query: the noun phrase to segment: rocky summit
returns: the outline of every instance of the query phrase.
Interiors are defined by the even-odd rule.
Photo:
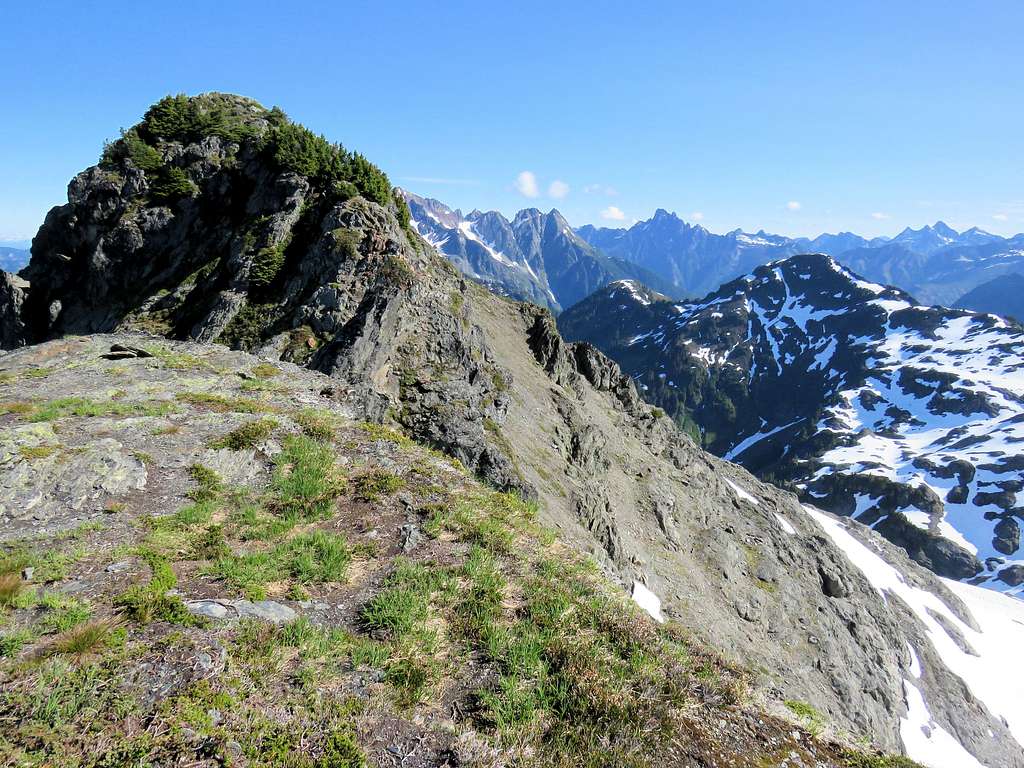
[[[0,390],[0,509],[3,525],[0,746],[16,765],[457,765],[908,766],[907,757],[942,753],[989,766],[1024,766],[1024,731],[1003,666],[1015,629],[978,597],[1009,598],[936,578],[868,527],[821,512],[699,448],[661,409],[645,403],[630,377],[589,343],[566,343],[548,310],[506,299],[463,277],[416,232],[402,198],[375,165],[245,98],[212,94],[163,99],[70,184],[67,204],[51,211],[35,239],[28,268],[0,283]]]

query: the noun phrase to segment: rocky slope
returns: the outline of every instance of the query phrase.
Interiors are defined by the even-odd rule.
[[[337,380],[287,364],[274,364],[217,346],[166,342],[147,337],[95,335],[32,346],[1,359],[0,508],[4,523],[0,564],[0,754],[5,764],[203,766],[335,766],[652,765],[785,765],[859,767],[870,756],[817,736],[823,724],[813,710],[799,709],[806,720],[766,715],[746,693],[744,675],[709,652],[679,624],[655,622],[535,521],[535,508],[474,481],[461,466],[387,428],[359,421],[362,403],[339,391]]]
[[[673,293],[672,284],[636,264],[608,257],[580,239],[556,209],[545,214],[536,209],[521,210],[511,222],[499,213],[474,211],[466,216],[436,200],[422,198],[404,190],[416,231],[457,266],[462,273],[487,286],[494,292],[516,299],[529,301],[557,312],[575,303],[604,285],[616,279],[634,278]]]
[[[390,422],[413,438],[447,454],[493,485],[536,501],[539,521],[557,530],[557,539],[592,555],[605,575],[625,586],[654,614],[685,626],[693,648],[713,648],[751,672],[752,700],[776,716],[797,711],[806,723],[827,724],[829,734],[862,736],[891,751],[952,745],[990,765],[1024,766],[1024,754],[1011,732],[1019,723],[934,632],[963,640],[984,634],[958,596],[866,529],[850,527],[875,554],[899,568],[903,582],[932,596],[933,620],[903,600],[887,600],[862,566],[851,560],[838,533],[801,507],[796,500],[697,448],[670,420],[643,402],[630,379],[592,346],[563,342],[548,311],[500,298],[462,277],[402,221],[402,207],[365,172],[321,172],[339,158],[306,137],[306,152],[288,151],[283,119],[243,100],[220,96],[187,102],[201,112],[218,106],[220,135],[139,126],[135,133],[161,160],[136,146],[108,151],[106,165],[85,171],[70,184],[68,204],[52,211],[34,243],[27,287],[7,277],[2,310],[5,344],[14,346],[69,334],[140,331],[207,344],[152,354],[180,372],[186,426],[204,406],[228,413],[257,410],[238,390],[264,392],[253,369],[239,383],[231,376],[243,366],[215,356],[210,341],[312,369],[308,393],[343,401],[345,417]],[[574,745],[590,748],[612,720],[580,721],[539,687],[537,674],[570,669],[577,678],[550,678],[592,702],[609,700],[601,675],[623,674],[613,661],[622,644],[595,648],[606,663],[595,669],[564,650],[592,640],[572,635],[544,648],[543,667],[517,665],[518,652],[490,634],[487,647],[448,644],[446,631],[438,644],[408,648],[416,662],[486,656],[508,666],[481,678],[499,749],[528,746],[542,763],[571,764]],[[114,340],[95,336],[84,342],[52,342],[4,357],[12,386],[6,409],[14,431],[55,418],[166,417],[143,397],[149,383],[130,362],[92,376],[84,360],[103,360]],[[626,723],[660,723],[672,738],[653,744],[614,730],[606,731],[616,749],[636,745],[635,765],[649,764],[655,754],[683,765],[829,764],[841,758],[805,755],[790,741],[784,754],[765,751],[759,726],[734,711],[752,730],[730,730],[730,714],[717,741],[661,721],[626,717]],[[266,595],[290,589],[268,563],[291,552],[273,517],[288,506],[271,487],[268,499],[250,514],[245,504],[213,553],[226,564],[210,574],[217,590],[263,585]],[[428,474],[430,487],[410,501],[441,537],[449,519],[459,542],[497,548],[503,573],[538,571],[539,563],[506,529],[514,522],[497,506],[497,521],[439,511],[431,494],[463,493],[448,476]],[[65,492],[56,467],[29,463],[35,444],[11,454],[4,483],[18,494],[5,506],[12,519],[35,515],[33,500]],[[463,610],[501,603],[503,619],[531,638],[551,609],[524,597],[517,586],[495,598],[492,579]],[[97,440],[151,434],[163,426],[85,422],[98,426]],[[188,599],[210,598],[228,614],[254,610],[232,596],[188,584]],[[423,679],[422,669],[384,663],[385,682]],[[401,572],[396,581],[421,595],[435,577]],[[299,456],[279,462],[278,487],[288,487]],[[201,436],[192,444],[245,445],[227,433]],[[50,361],[68,344],[82,344],[84,359]],[[222,518],[213,514],[188,529],[203,538]],[[664,679],[640,677],[636,703]],[[460,615],[441,612],[427,628],[439,631]],[[106,443],[70,456],[127,452]],[[108,502],[86,481],[89,511]],[[468,714],[468,700],[457,696],[443,711]],[[327,504],[330,486],[313,486],[312,502]],[[410,481],[408,462],[383,468]],[[471,512],[495,507],[466,495]],[[645,645],[631,661],[647,669]],[[366,493],[382,496],[381,486],[367,479]],[[255,550],[248,525],[264,532]],[[234,559],[259,554],[244,569]],[[205,551],[188,560],[203,569]],[[207,354],[216,374],[202,373]],[[176,449],[193,462],[194,447]],[[146,440],[127,449],[148,452]],[[333,506],[316,513],[334,520]],[[560,729],[564,720],[585,730]],[[536,641],[524,646],[536,660]]]
[[[640,381],[650,399],[674,414],[697,422],[710,449],[780,483],[791,483],[808,501],[839,514],[854,515],[906,549],[915,559],[939,573],[1014,591],[1022,582],[1017,492],[1024,482],[1015,446],[1024,439],[1024,337],[1019,326],[990,315],[922,307],[898,290],[864,282],[826,256],[800,256],[765,266],[695,303],[680,305],[616,285],[571,310],[559,322],[568,337],[595,341]]]

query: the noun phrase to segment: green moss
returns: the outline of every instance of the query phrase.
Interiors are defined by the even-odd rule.
[[[177,394],[176,399],[181,402],[196,406],[202,406],[214,412],[225,413],[231,412],[240,413],[264,413],[274,411],[274,407],[270,404],[249,398],[233,397],[207,392],[186,392]]]
[[[268,363],[260,363],[253,367],[251,372],[253,376],[262,379],[267,379],[276,377],[281,373],[280,369],[275,365]]]
[[[209,447],[213,449],[226,449],[238,451],[254,448],[268,438],[278,424],[274,419],[261,419],[249,422],[231,431],[222,437],[209,443]]]
[[[389,427],[380,424],[369,422],[364,422],[360,425],[360,429],[368,435],[373,440],[385,440],[396,444],[403,447],[411,447],[414,443],[411,438]]]
[[[393,494],[404,486],[404,481],[401,477],[382,469],[375,469],[364,473],[355,479],[355,485],[356,498],[372,502],[379,501],[382,496]]]
[[[18,449],[20,455],[25,459],[32,460],[48,458],[58,452],[62,448],[58,445],[41,445],[37,446],[23,446]]]
[[[886,755],[879,753],[872,753],[848,749],[844,749],[841,754],[841,764],[846,768],[923,768],[918,763],[903,755]]]
[[[327,443],[332,441],[339,426],[339,419],[331,411],[311,409],[306,409],[292,415],[293,420],[299,425],[305,435],[317,441]]]

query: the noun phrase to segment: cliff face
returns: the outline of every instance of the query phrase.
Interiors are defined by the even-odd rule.
[[[97,165],[71,181],[68,204],[52,210],[34,242],[27,288],[5,283],[2,339],[10,347],[65,335],[118,331],[224,345],[322,372],[324,395],[344,400],[355,417],[396,423],[414,438],[454,456],[485,480],[539,502],[540,518],[576,547],[594,555],[609,576],[628,585],[638,583],[662,598],[665,613],[728,657],[755,671],[755,686],[771,710],[783,711],[782,701],[808,701],[838,732],[864,735],[887,749],[900,749],[900,718],[908,712],[902,677],[915,661],[907,640],[924,636],[919,618],[900,601],[887,601],[794,498],[701,451],[658,411],[646,405],[617,366],[588,344],[565,344],[547,311],[505,300],[464,279],[404,224],[403,206],[347,152],[340,160],[308,137],[295,141],[282,116],[232,96],[189,101],[200,115],[216,113],[215,133],[163,135],[144,123],[128,136]],[[963,685],[949,685],[942,661],[920,641],[914,644],[930,671],[918,681],[937,724],[992,765],[1024,765],[1024,755],[1005,727]],[[940,595],[967,622],[964,606],[936,580],[868,533],[862,534],[911,581]]]

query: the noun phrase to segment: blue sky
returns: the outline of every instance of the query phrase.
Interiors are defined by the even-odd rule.
[[[464,208],[498,209],[510,214],[523,207],[560,208],[572,223],[627,224],[663,207],[720,232],[740,227],[800,236],[847,229],[874,236],[942,219],[959,229],[975,225],[1004,235],[1024,230],[1024,45],[1024,2],[954,2],[531,3],[304,2],[298,10],[279,2],[75,3],[11,3],[1,11],[5,58],[0,79],[0,239],[31,237],[50,206],[64,202],[69,178],[97,160],[103,141],[136,122],[149,104],[168,93],[220,90],[246,94],[367,155],[390,174],[393,182]]]

